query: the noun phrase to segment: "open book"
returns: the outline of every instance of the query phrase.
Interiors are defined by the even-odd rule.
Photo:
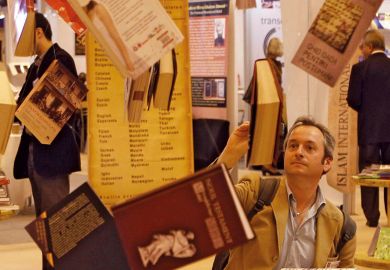
[[[8,15],[9,13],[8,20],[12,38],[11,43],[13,47],[15,56],[30,56],[34,55],[35,47],[35,19],[34,4],[34,0],[27,0],[23,1],[15,0],[8,0],[7,7],[8,5]]]
[[[114,218],[121,241],[131,269],[173,269],[243,243],[255,237],[236,194],[231,179],[224,165],[218,165],[198,172],[192,175],[139,196],[112,207]]]
[[[68,0],[69,3],[80,18],[104,49],[109,57],[124,77],[129,77],[136,78],[147,70],[164,55],[174,48],[175,45],[183,40],[183,36],[178,28],[158,0],[130,0],[126,1],[116,0],[87,1],[73,0]]]
[[[268,165],[276,163],[276,158],[277,145],[279,141],[280,124],[282,115],[282,91],[275,75],[270,61],[266,59],[260,59],[255,62],[254,74],[252,86],[253,88],[252,92],[251,107],[250,143],[248,154],[248,165]]]
[[[39,141],[43,144],[50,144],[64,126],[76,109],[81,108],[81,103],[88,90],[66,67],[57,60],[54,60],[46,71],[17,110],[15,114],[18,118]]]
[[[57,270],[106,270],[110,269],[121,270],[130,270],[127,264],[115,227],[113,218],[98,197],[86,182],[64,199],[50,209],[44,212],[36,219],[25,228],[42,251],[49,263]]]
[[[16,105],[15,98],[9,84],[8,78],[6,74],[4,65],[2,62],[0,65],[0,154],[4,154],[9,138],[14,118],[14,114],[16,109]]]

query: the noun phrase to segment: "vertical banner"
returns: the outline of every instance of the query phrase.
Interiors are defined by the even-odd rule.
[[[383,0],[326,0],[316,17],[292,61],[292,63],[328,85],[334,87],[345,66],[352,56],[375,15]]]
[[[261,5],[257,5],[257,8],[250,9],[246,11],[245,28],[247,40],[245,45],[246,59],[245,71],[246,85],[249,85],[250,78],[252,78],[253,69],[255,60],[265,58],[268,44],[271,39],[276,37],[283,41],[282,28],[282,23],[280,5],[280,1],[266,1],[262,0]]]
[[[178,74],[172,98],[170,111],[160,110],[152,107],[148,112],[144,104],[141,122],[137,124],[128,123],[124,114],[124,80],[95,39],[89,34],[87,40],[87,80],[90,91],[88,98],[88,110],[89,174],[89,180],[92,186],[107,207],[114,204],[187,175],[193,171],[193,153],[189,66],[188,39],[187,35],[188,27],[188,11],[186,2],[179,0],[163,0],[162,4],[185,37],[184,41],[175,48],[178,66]]]
[[[357,51],[342,72],[339,79],[334,87],[329,91],[328,126],[335,138],[336,142],[333,160],[333,166],[331,170],[327,175],[327,181],[330,186],[344,193],[349,193],[354,192],[354,185],[352,182],[352,175],[358,174],[358,156],[357,133],[357,114],[353,109],[349,108],[346,100],[348,92],[349,82],[352,67],[358,60],[358,54]]]
[[[228,67],[228,30],[229,0],[211,0],[209,1],[189,1],[190,43],[191,75],[192,101],[194,107],[193,112],[194,118],[220,118],[227,119],[226,100],[227,79]],[[210,115],[210,108],[218,109],[215,114]]]

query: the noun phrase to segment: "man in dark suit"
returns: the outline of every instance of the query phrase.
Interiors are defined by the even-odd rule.
[[[14,176],[16,179],[29,178],[31,184],[37,216],[55,204],[63,198],[69,193],[69,174],[80,170],[80,161],[79,146],[76,142],[76,138],[80,134],[76,134],[74,126],[76,116],[72,116],[68,122],[50,145],[43,145],[25,128],[24,128],[14,164]],[[30,66],[26,76],[26,80],[20,92],[17,102],[18,107],[31,91],[35,83],[45,72],[55,58],[68,68],[70,72],[77,76],[75,64],[71,56],[65,51],[51,41],[52,33],[50,25],[47,19],[40,13],[36,13],[35,18],[35,51],[37,56],[33,64]],[[45,259],[43,269],[53,269],[48,266]]]
[[[359,155],[359,171],[372,164],[390,164],[390,111],[389,107],[390,103],[390,61],[384,53],[385,49],[384,37],[381,33],[375,30],[369,30],[365,34],[360,48],[363,54],[365,60],[354,65],[352,69],[349,86],[347,100],[349,106],[358,112],[358,133]],[[363,210],[367,220],[367,225],[371,227],[377,227],[379,219],[379,191],[377,187],[365,187],[361,186],[361,201]],[[385,188],[385,207],[387,200],[387,193]]]

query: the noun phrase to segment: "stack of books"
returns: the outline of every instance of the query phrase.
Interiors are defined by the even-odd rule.
[[[11,204],[10,198],[9,196],[8,185],[10,182],[10,181],[1,170],[0,173],[0,206],[9,205]]]
[[[2,170],[0,170],[0,219],[7,218],[18,213],[19,211],[19,206],[11,204],[11,200],[9,194],[8,186],[10,182],[10,181]]]
[[[390,165],[388,164],[372,164],[371,166],[364,169],[357,175],[353,176],[353,178],[358,179],[390,179]]]

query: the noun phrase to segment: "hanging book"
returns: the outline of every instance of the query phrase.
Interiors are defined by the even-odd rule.
[[[183,40],[183,36],[178,28],[164,8],[158,0],[130,0],[126,1],[116,0],[103,0],[99,1],[91,0],[67,0],[76,13],[103,48],[113,63],[124,77],[129,77],[136,78],[147,70],[163,56]]]
[[[8,78],[5,71],[5,67],[1,63],[0,74],[0,124],[0,154],[4,154],[9,138],[14,118],[14,114],[16,109],[16,105],[15,98],[9,84]]]
[[[51,266],[58,270],[72,270],[76,269],[89,270],[106,270],[110,269],[121,270],[130,270],[128,266],[116,231],[114,222],[112,217],[98,197],[86,182],[69,195],[47,211],[43,212],[39,217],[25,227],[26,230],[38,246]]]
[[[280,87],[271,65],[267,59],[262,59],[255,62],[254,75],[254,79],[251,104],[250,139],[248,155],[248,165],[268,165],[276,163],[276,152],[278,148],[281,117],[282,115],[282,95]]]
[[[149,69],[142,74],[131,82],[129,95],[127,113],[128,111],[128,121],[131,122],[136,123],[140,122],[142,114],[143,108],[147,95],[151,78],[151,70]]]
[[[187,264],[241,244],[255,237],[236,194],[231,179],[223,164],[207,169],[129,200],[112,208],[116,225],[129,265],[131,269],[175,269],[183,265]]]
[[[23,57],[24,56],[31,56],[35,54],[35,21],[34,0],[8,0],[7,7],[8,5],[8,11],[9,24],[11,35],[11,43],[14,50],[14,55]]]
[[[67,122],[77,108],[81,108],[81,103],[87,92],[87,88],[72,73],[68,71],[66,67],[57,60],[54,60],[44,74],[43,74],[29,94],[17,110],[15,114],[18,118],[33,135],[43,144],[50,144]]]
[[[159,74],[155,91],[154,96],[154,107],[162,109],[169,110],[175,83],[177,75],[177,68],[176,55],[174,49],[172,51],[163,56],[160,60],[159,65]]]
[[[70,26],[77,35],[78,36],[84,35],[87,29],[86,27],[75,12],[68,2],[69,1],[63,0],[45,0],[46,3],[55,10],[60,17]]]

